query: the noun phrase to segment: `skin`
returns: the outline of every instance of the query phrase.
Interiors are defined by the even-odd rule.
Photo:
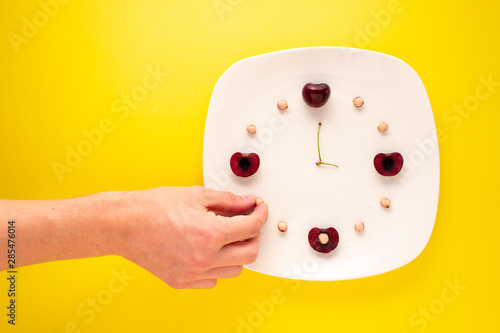
[[[7,221],[15,219],[16,233],[15,243],[16,257],[16,267],[58,260],[73,259],[111,255],[119,255],[146,269],[174,288],[213,288],[219,278],[232,278],[241,274],[243,265],[255,262],[258,252],[260,231],[267,219],[268,207],[265,203],[256,205],[256,197],[252,195],[242,197],[229,192],[216,191],[196,186],[192,187],[163,187],[139,191],[117,192],[104,192],[70,199],[52,200],[0,200],[0,218],[5,224],[4,232],[0,232],[0,244],[6,244],[8,239]],[[0,270],[8,269],[7,251],[0,251]],[[253,211],[248,214],[242,214],[253,207]]]

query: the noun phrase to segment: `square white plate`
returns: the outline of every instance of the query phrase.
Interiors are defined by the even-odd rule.
[[[404,62],[392,56],[365,50],[337,47],[314,47],[280,51],[244,59],[231,66],[219,79],[212,94],[206,121],[203,163],[204,183],[207,188],[232,191],[237,194],[257,194],[269,204],[269,218],[262,230],[259,256],[256,262],[246,267],[255,271],[275,276],[309,280],[338,280],[360,278],[390,271],[408,263],[418,256],[425,247],[431,235],[437,211],[439,188],[439,154],[433,113],[425,88],[416,72]],[[318,253],[311,248],[308,241],[309,230],[314,227],[322,228],[335,227],[339,234],[339,246],[328,254]],[[262,163],[256,174],[247,178],[236,177],[230,169],[230,158],[234,152],[257,153]],[[405,160],[402,171],[393,178],[378,175],[372,163],[376,153],[400,152]],[[332,94],[325,106],[315,109],[306,105],[300,93],[307,82],[329,84]],[[339,168],[318,165],[317,132],[320,120],[322,124],[320,135],[321,156],[324,162],[338,164]],[[275,104],[281,99],[288,100],[289,108],[281,112]],[[360,108],[355,108],[351,100],[360,95],[366,103]],[[353,229],[356,221],[363,221],[366,229],[360,234]],[[385,134],[377,130],[377,124],[382,121],[390,126]],[[279,221],[287,222],[288,232],[282,233],[276,228]],[[382,207],[379,200],[388,197],[393,203],[388,209]],[[258,127],[255,136],[245,132],[249,123]]]

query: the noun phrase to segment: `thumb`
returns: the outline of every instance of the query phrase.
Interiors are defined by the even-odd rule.
[[[205,193],[205,207],[210,210],[218,212],[237,213],[241,213],[255,206],[256,202],[256,197],[253,195],[240,196],[228,191],[224,191],[208,190]]]

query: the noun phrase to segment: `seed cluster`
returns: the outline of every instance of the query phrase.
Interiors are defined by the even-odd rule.
[[[390,200],[387,198],[382,198],[380,201],[381,206],[385,208],[389,208],[391,205],[391,200]]]
[[[284,232],[286,232],[288,228],[287,224],[285,222],[281,221],[280,221],[277,226],[279,231]]]
[[[286,110],[288,107],[288,102],[285,100],[280,100],[277,102],[277,106],[279,110]]]
[[[363,231],[365,226],[363,222],[359,221],[355,223],[354,228],[356,232],[361,232]]]
[[[377,125],[377,129],[381,132],[386,132],[388,130],[388,126],[385,122],[381,122]]]
[[[255,134],[257,130],[256,126],[252,124],[250,125],[248,125],[246,129],[248,133],[253,134]]]
[[[360,107],[364,104],[364,100],[360,97],[357,97],[353,99],[353,104],[354,106],[359,108]]]

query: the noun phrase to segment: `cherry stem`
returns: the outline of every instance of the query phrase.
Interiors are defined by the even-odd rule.
[[[333,166],[338,168],[338,165],[337,165],[330,163],[322,162],[321,158],[320,149],[319,138],[319,134],[322,123],[320,121],[318,125],[317,140],[318,152],[319,158],[319,162],[316,162],[316,164],[317,166],[322,165],[328,165]]]
[[[321,160],[320,148],[319,141],[319,134],[321,126],[322,125],[320,121],[318,125],[317,140],[318,151],[319,159],[319,164],[317,162],[317,165],[321,164],[322,163]]]

